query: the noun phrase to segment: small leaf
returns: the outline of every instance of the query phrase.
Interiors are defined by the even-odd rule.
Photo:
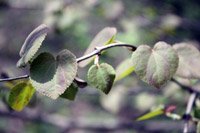
[[[32,86],[31,84],[27,83],[20,83],[18,84],[14,87],[12,88],[10,93],[9,96],[8,102],[12,109],[17,110],[15,111],[19,111],[23,110],[24,107],[28,104],[32,97],[35,91],[35,90]]]
[[[25,67],[26,65],[33,57],[37,52],[40,47],[41,47],[42,43],[44,40],[46,36],[48,31],[49,31],[49,28],[44,24],[41,25],[31,32],[26,39],[20,51],[20,55],[21,59],[17,62],[17,67]]]
[[[179,60],[175,50],[169,45],[167,43],[163,42],[157,42],[152,50],[148,45],[140,45],[134,53],[133,51],[132,57],[133,65],[135,69],[136,74],[145,82],[156,87],[156,88],[160,88],[163,85],[169,80],[170,80],[175,73],[177,69]]]
[[[141,121],[153,118],[160,115],[164,114],[164,108],[160,107],[159,107],[155,109],[154,110],[149,112],[149,113],[146,114],[141,116],[142,117],[137,118],[137,121]]]
[[[177,44],[173,45],[173,48],[177,51],[179,58],[179,65],[177,70],[176,75],[177,76],[184,78],[195,78],[199,79],[200,77],[200,53],[198,49],[192,45],[191,44],[183,43],[179,43],[181,44]]]
[[[71,53],[71,52],[67,50],[64,50],[60,52],[56,58],[56,60],[51,54],[47,53],[43,53],[38,56],[31,64],[30,71],[30,80],[33,85],[38,92],[49,97],[53,99],[55,99],[59,97],[59,95],[63,94],[66,89],[70,86],[74,79],[76,75],[77,71],[77,64],[75,55]]]
[[[60,97],[68,99],[73,101],[75,98],[78,91],[78,87],[76,83],[72,83],[65,91],[61,96],[60,94]]]
[[[95,48],[95,47],[99,47],[105,45],[107,45],[114,42],[114,39],[117,32],[116,28],[112,27],[107,27],[105,28],[98,33],[92,41],[91,43],[85,52],[84,55],[91,53]],[[90,63],[94,58],[90,58],[86,60],[80,62],[79,65],[80,67],[84,67]]]
[[[110,64],[103,63],[98,66],[95,65],[91,66],[88,72],[88,78],[89,84],[96,88],[101,90],[102,91],[106,94],[108,94],[110,91],[112,87],[115,77],[115,71],[112,66],[108,65]]]
[[[134,71],[134,66],[133,68],[132,60],[131,59],[127,59],[125,60],[117,66],[116,71],[116,76],[115,81],[116,81],[120,80],[124,78],[130,74]]]

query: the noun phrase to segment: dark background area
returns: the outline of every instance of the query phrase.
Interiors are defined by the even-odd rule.
[[[77,57],[81,57],[95,35],[102,29],[109,26],[118,28],[117,40],[138,46],[142,44],[154,45],[157,41],[165,41],[172,45],[181,42],[189,42],[199,47],[200,35],[200,1],[196,0],[167,0],[163,1],[155,0],[141,0],[139,1],[133,0],[71,0],[0,0],[0,72],[7,72],[11,77],[28,74],[28,69],[20,69],[16,68],[16,63],[19,58],[19,51],[26,37],[34,28],[43,23],[47,24],[51,29],[46,39],[42,48],[43,51],[50,51],[56,54],[63,49],[68,49],[74,53]],[[133,74],[118,82],[116,82],[110,94],[106,96],[94,88],[88,87],[80,90],[74,102],[59,98],[58,100],[52,100],[37,93],[36,104],[26,108],[22,113],[13,113],[13,116],[7,115],[0,112],[0,132],[11,133],[40,133],[44,132],[53,133],[57,132],[84,133],[92,132],[139,133],[177,133],[182,132],[183,122],[179,121],[174,121],[164,116],[157,117],[157,118],[141,122],[136,122],[135,119],[152,108],[161,105],[170,105],[172,104],[177,106],[176,113],[183,114],[188,97],[187,93],[182,91],[179,87],[171,83],[160,90],[150,87],[139,80]],[[114,48],[103,55],[101,61],[107,62],[115,67],[124,59],[128,58],[131,54],[120,48]],[[86,73],[89,67],[79,69],[79,74],[81,78],[86,79]],[[0,101],[0,110],[4,111],[7,107]],[[19,116],[29,116],[22,119]],[[190,130],[194,131],[194,124]],[[3,90],[0,95],[4,95]]]

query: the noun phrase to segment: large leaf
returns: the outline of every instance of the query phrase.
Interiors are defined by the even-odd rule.
[[[63,94],[66,89],[70,86],[74,79],[76,75],[77,71],[77,66],[76,57],[71,52],[67,50],[62,50],[55,59],[51,54],[47,53],[43,53],[38,56],[31,64],[30,71],[30,78],[31,82],[37,91],[53,99],[55,99],[59,97],[59,95]]]
[[[35,90],[32,86],[31,84],[27,83],[20,83],[18,84],[11,89],[9,96],[8,102],[11,108],[17,111],[20,111],[28,104],[32,97],[35,91]]]
[[[59,97],[64,98],[70,100],[72,100],[72,102],[75,98],[78,91],[78,85],[76,83],[72,83],[68,88],[69,89],[65,90],[65,92]]]
[[[103,63],[98,66],[99,65],[95,65],[91,66],[88,72],[88,78],[89,84],[104,92],[106,94],[108,94],[110,91],[112,87],[115,77],[115,71],[112,66],[108,65],[110,64]]]
[[[136,74],[144,81],[151,85],[156,86],[154,87],[159,88],[169,80],[170,80],[175,73],[177,69],[179,60],[175,50],[169,45],[167,43],[163,42],[157,42],[152,50],[148,45],[143,45],[139,46],[135,52],[133,52],[132,57],[133,65],[135,69]]]
[[[85,52],[84,55],[86,55],[90,53],[94,50],[95,50],[95,47],[98,47],[109,44],[114,42],[114,39],[117,32],[116,28],[112,27],[107,27],[105,28],[98,33],[92,41],[91,43]],[[80,67],[84,67],[91,62],[94,58],[90,58],[86,60],[80,62],[79,65]]]
[[[49,31],[49,28],[44,24],[41,25],[31,32],[26,39],[20,51],[20,55],[21,59],[17,62],[17,67],[22,67],[26,66],[26,65],[33,57],[37,52],[40,47],[41,47],[42,43],[44,40],[46,36],[48,31]]]
[[[183,43],[179,43],[181,44],[176,44],[172,47],[177,51],[179,58],[179,65],[177,70],[176,75],[177,76],[184,78],[200,78],[200,53],[198,49],[192,45],[191,44]]]
[[[134,71],[134,66],[133,68],[132,60],[131,59],[127,59],[125,60],[117,66],[116,71],[116,76],[115,81],[116,81],[120,80],[124,78],[130,74]]]

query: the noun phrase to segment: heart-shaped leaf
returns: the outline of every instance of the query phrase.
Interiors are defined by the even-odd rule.
[[[112,27],[107,27],[105,28],[98,33],[92,41],[91,43],[85,52],[84,55],[86,55],[92,52],[95,48],[95,47],[99,47],[105,45],[107,45],[114,42],[114,39],[117,32],[116,28]],[[86,60],[80,62],[79,65],[80,67],[84,67],[91,62],[94,58],[90,58]]]
[[[60,97],[65,98],[69,100],[72,100],[72,102],[75,98],[78,91],[78,85],[77,84],[73,82],[65,91],[61,96],[60,94]]]
[[[41,25],[31,32],[26,39],[20,51],[20,55],[21,59],[17,62],[17,67],[25,67],[26,65],[33,57],[37,52],[40,47],[41,47],[42,43],[44,40],[46,36],[48,31],[49,31],[49,28],[44,24]]]
[[[47,53],[43,53],[38,56],[31,64],[30,71],[30,78],[31,82],[37,91],[53,99],[55,99],[59,97],[59,95],[63,94],[66,89],[70,86],[74,79],[76,75],[77,71],[77,64],[75,55],[71,53],[71,52],[67,50],[64,50],[60,52],[56,58],[56,60],[51,54]]]
[[[178,76],[184,78],[195,78],[199,79],[200,77],[200,53],[198,49],[192,45],[191,44],[183,43],[179,43],[181,44],[177,44],[173,45],[173,48],[177,51],[179,58],[179,64],[178,68],[176,72],[176,76]]]
[[[115,71],[112,66],[108,65],[110,64],[103,63],[98,66],[99,65],[95,65],[91,66],[88,72],[88,78],[89,84],[104,92],[106,94],[108,94],[110,91],[112,87],[115,77]]]
[[[148,45],[143,45],[139,46],[135,52],[133,52],[132,57],[133,65],[135,69],[136,74],[144,81],[151,85],[156,86],[154,87],[159,88],[163,85],[169,80],[170,80],[175,73],[177,69],[179,60],[178,56],[176,53],[176,52],[171,46],[164,42],[157,42],[152,50]]]
[[[35,90],[32,86],[31,84],[27,83],[23,83],[25,82],[21,83],[20,83],[13,87],[10,92],[8,100],[8,102],[11,108],[17,111],[20,111],[28,104],[32,97],[35,91]]]
[[[116,76],[115,81],[116,81],[120,80],[124,78],[130,74],[134,71],[134,68],[132,63],[132,59],[127,59],[125,60],[118,65],[116,69]]]

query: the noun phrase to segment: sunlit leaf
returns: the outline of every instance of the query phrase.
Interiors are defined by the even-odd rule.
[[[106,94],[108,94],[110,91],[112,87],[115,77],[115,71],[112,66],[108,65],[110,64],[103,63],[98,66],[99,65],[95,65],[91,66],[88,72],[88,78],[89,84],[104,92]]]
[[[20,111],[28,104],[32,97],[35,91],[35,90],[32,86],[31,84],[27,83],[20,83],[18,84],[14,87],[11,89],[9,96],[8,102],[11,108],[17,111]]]
[[[127,59],[125,60],[117,66],[116,71],[116,76],[115,81],[116,81],[120,80],[124,78],[133,72],[134,70],[133,64],[131,59]]]
[[[72,100],[72,102],[75,98],[78,91],[78,87],[76,83],[72,83],[65,91],[61,96],[60,94],[60,97],[65,98],[69,100]]]
[[[91,53],[94,49],[95,51],[95,47],[104,46],[102,45],[107,45],[114,42],[114,39],[117,32],[116,28],[112,27],[107,27],[105,28],[98,33],[92,41],[91,43],[85,52],[84,55]],[[79,63],[80,68],[81,67],[84,67],[91,62],[94,58],[90,58],[88,59],[83,61]]]
[[[179,58],[179,65],[176,74],[176,76],[179,76],[183,78],[200,78],[200,53],[198,49],[192,45],[191,44],[183,43],[179,43],[181,44],[177,44],[173,45],[173,48],[177,51]]]
[[[17,67],[22,67],[26,66],[26,65],[33,57],[37,52],[40,47],[41,47],[42,43],[44,40],[46,36],[48,31],[49,31],[49,28],[44,24],[41,25],[31,32],[26,39],[20,51],[20,55],[21,59],[17,62]]]
[[[170,80],[175,73],[177,69],[179,60],[175,50],[169,45],[167,43],[163,42],[157,42],[152,50],[148,45],[140,45],[134,53],[133,51],[132,57],[133,65],[135,69],[136,74],[144,81],[151,85],[156,86],[154,87],[159,88],[163,85],[169,80]]]
[[[141,116],[142,117],[137,118],[137,121],[141,121],[153,118],[160,115],[164,114],[164,107],[160,107],[155,109],[154,110],[149,112],[149,113],[146,114]]]
[[[63,94],[66,89],[70,86],[74,79],[76,75],[77,71],[77,66],[76,57],[71,52],[67,50],[64,50],[60,52],[56,58],[56,60],[51,54],[47,53],[43,53],[38,56],[31,64],[30,71],[30,78],[31,82],[36,90],[44,95],[45,95],[53,99],[55,99],[59,97],[59,95]]]

